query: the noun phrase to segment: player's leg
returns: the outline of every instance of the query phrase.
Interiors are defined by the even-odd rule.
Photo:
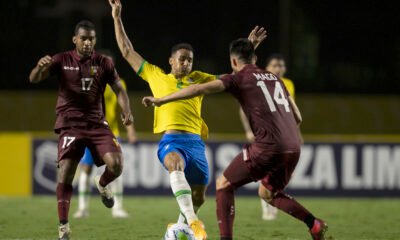
[[[111,185],[111,189],[114,195],[114,199],[115,201],[114,206],[112,209],[112,216],[115,218],[125,218],[129,216],[129,215],[123,208],[123,174],[122,174],[117,178],[115,179]],[[117,138],[118,142],[120,142],[120,138],[118,136]]]
[[[102,126],[91,130],[87,133],[88,137],[88,147],[92,153],[94,162],[97,166],[106,165],[105,169],[103,173],[100,177],[98,176],[95,177],[95,182],[100,194],[103,204],[108,208],[112,208],[114,205],[114,198],[109,184],[121,175],[123,167],[123,159],[121,150],[120,145],[117,140],[112,133],[110,129],[106,126]]]
[[[187,162],[184,172],[185,172],[185,176],[191,188],[192,192],[192,198],[194,211],[198,216],[198,211],[205,201],[205,194],[209,180],[209,171],[208,162],[206,158],[205,150],[205,146],[200,137],[196,138],[196,136],[190,136],[194,139],[190,141],[186,141],[186,145],[184,147],[184,152],[188,155],[189,159]],[[185,221],[182,213],[179,218],[178,223]]]
[[[325,222],[314,217],[315,216],[299,203],[292,197],[284,192],[283,190],[288,183],[297,163],[299,157],[299,153],[287,153],[285,154],[277,155],[278,161],[274,161],[280,163],[280,166],[277,166],[271,174],[269,174],[262,179],[262,185],[259,189],[259,196],[273,206],[285,212],[295,218],[305,223],[309,229],[313,239],[324,239],[324,235],[327,229],[327,226]]]
[[[325,239],[324,236],[327,229],[327,224],[322,220],[316,218],[305,208],[299,203],[291,196],[287,194],[283,191],[272,192],[265,187],[263,185],[259,190],[260,197],[273,206],[285,212],[295,218],[305,223],[309,229],[310,232],[314,239]]]
[[[223,175],[218,178],[216,182],[216,204],[217,202],[216,211],[218,220],[220,235],[220,240],[229,240],[233,239],[233,224],[235,215],[235,211],[234,192],[237,188],[253,181],[249,169],[246,165],[246,163],[243,158],[243,153],[240,153],[230,164],[224,172]]]
[[[192,196],[193,208],[196,215],[198,215],[199,210],[205,201],[205,193],[207,189],[207,185],[191,184],[190,183],[190,187],[192,192]],[[181,213],[180,212],[177,223],[187,223],[185,216]]]
[[[92,155],[89,149],[85,147],[85,151],[84,155],[81,160],[79,166],[80,169],[78,187],[78,209],[76,213],[74,215],[75,218],[80,218],[87,217],[89,216],[89,212],[88,208],[89,206],[90,184],[90,177],[92,170],[94,164]]]
[[[181,213],[183,214],[194,233],[196,239],[206,239],[207,235],[204,229],[204,225],[198,218],[194,210],[192,196],[192,191],[185,174],[186,174],[185,169],[189,163],[189,157],[187,151],[184,150],[188,148],[187,144],[193,140],[201,140],[200,136],[193,134],[165,134],[159,144],[158,155],[160,161],[169,172],[171,188],[180,208]]]
[[[202,240],[207,238],[207,235],[204,229],[204,225],[198,218],[194,210],[192,196],[192,190],[185,176],[184,169],[186,164],[184,159],[180,153],[176,152],[170,152],[165,155],[164,160],[164,165],[168,170],[170,174],[170,184],[174,195],[178,203],[181,212],[185,218],[187,222],[192,229],[196,240]]]
[[[103,203],[106,207],[111,208],[113,207],[115,202],[114,199],[113,194],[109,185],[112,182],[120,176],[122,172],[123,166],[123,160],[121,152],[109,152],[103,155],[103,160],[106,165],[105,169],[103,173],[100,177],[96,177],[95,181],[98,189],[100,193]]]
[[[69,225],[69,213],[70,203],[73,191],[72,183],[79,161],[83,155],[84,151],[84,148],[82,144],[81,130],[75,129],[65,129],[60,132],[58,144],[58,167],[57,186],[56,190],[58,210],[59,224],[58,228],[59,232],[59,239],[64,240],[68,240],[70,236],[71,231]]]
[[[71,199],[73,191],[72,183],[77,166],[79,161],[72,159],[62,159],[59,163],[57,188],[56,190],[57,196],[59,224],[59,239],[64,240],[68,240],[70,235],[69,220],[69,211]]]
[[[261,202],[262,214],[262,219],[267,221],[271,220],[275,220],[277,218],[278,210],[274,207],[266,202],[264,199],[260,198]],[[261,183],[259,185],[259,191],[262,190],[263,187]]]
[[[111,189],[114,195],[115,203],[113,208],[112,209],[112,216],[115,218],[125,218],[129,216],[129,215],[123,208],[123,174],[122,174],[116,179],[115,179],[111,185]]]
[[[194,221],[198,219],[194,211],[192,199],[192,191],[188,182],[185,176],[184,169],[185,163],[184,159],[180,153],[176,152],[170,152],[165,155],[163,160],[164,166],[168,169],[170,178],[170,184],[174,195],[178,203],[181,212],[185,217],[188,223],[190,224]]]

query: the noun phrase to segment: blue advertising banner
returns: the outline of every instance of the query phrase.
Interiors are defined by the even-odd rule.
[[[302,148],[301,157],[287,190],[297,196],[315,196],[322,197],[327,196],[370,197],[400,197],[400,144],[380,143],[307,143]],[[125,143],[121,144],[125,161],[123,174],[124,192],[128,195],[171,195],[168,174],[159,162],[157,155],[157,142],[140,142],[134,145]],[[33,194],[54,194],[56,186],[57,141],[38,139],[33,141],[32,155],[33,163]],[[207,155],[210,167],[210,173],[211,179],[208,194],[215,194],[215,177],[220,175],[230,162],[241,150],[243,142],[225,142],[209,141],[207,145]],[[252,183],[239,190],[237,194],[250,195],[256,195],[258,183]],[[103,169],[99,168],[92,174],[101,174]]]

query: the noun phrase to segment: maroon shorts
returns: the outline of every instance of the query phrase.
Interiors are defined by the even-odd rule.
[[[300,152],[290,152],[272,153],[262,149],[249,145],[251,146],[243,148],[243,152],[236,156],[224,172],[223,174],[233,187],[237,188],[253,181],[262,180],[262,184],[268,189],[273,192],[281,191],[286,187],[299,160]]]
[[[89,148],[96,166],[104,165],[103,157],[106,153],[111,152],[117,152],[121,153],[121,149],[118,142],[111,131],[108,126],[101,126],[83,128],[66,128],[60,130],[58,145],[58,161],[65,159],[71,159],[76,161],[80,161],[84,153],[85,147]]]

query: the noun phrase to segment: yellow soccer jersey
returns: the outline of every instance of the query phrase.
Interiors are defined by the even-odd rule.
[[[292,99],[295,99],[295,87],[292,81],[292,80],[283,77],[281,78],[290,95],[294,98]]]
[[[104,96],[106,108],[105,116],[110,128],[116,138],[120,136],[118,120],[120,119],[117,116],[118,111],[117,107],[118,103],[117,97],[110,86],[108,85],[107,84],[104,94]],[[126,90],[126,86],[125,82],[121,79],[120,80],[121,84],[124,89]]]
[[[193,98],[171,102],[154,108],[154,120],[153,129],[154,133],[162,133],[168,130],[182,130],[201,135],[204,139],[208,137],[208,128],[207,126],[201,117],[201,109],[203,96],[198,96]],[[141,78],[148,82],[154,97],[159,98],[168,95],[193,84],[199,84],[215,80],[217,76],[198,71],[194,71],[181,79],[177,79],[173,74],[166,74],[163,70],[156,66],[144,61],[137,73]]]

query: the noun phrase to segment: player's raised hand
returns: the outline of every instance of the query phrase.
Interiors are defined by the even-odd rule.
[[[48,55],[47,55],[43,57],[38,61],[37,66],[38,67],[40,71],[46,70],[51,64],[52,62],[52,58]]]
[[[151,96],[147,96],[142,99],[142,103],[145,107],[154,106],[159,106],[161,105],[157,98],[155,98]]]
[[[134,118],[131,112],[127,113],[122,113],[121,116],[122,121],[125,126],[129,126],[129,125],[133,124]]]
[[[112,14],[113,18],[120,18],[122,9],[122,5],[120,0],[108,0],[110,5],[112,8]]]
[[[265,40],[267,37],[267,31],[262,27],[256,26],[250,33],[248,37],[248,38],[253,44],[255,49],[256,48],[257,48],[261,42]]]

